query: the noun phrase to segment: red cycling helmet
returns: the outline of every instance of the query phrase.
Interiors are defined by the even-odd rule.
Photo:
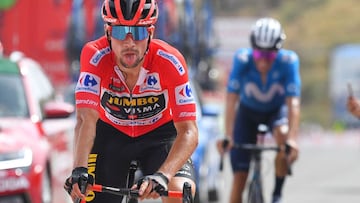
[[[153,0],[104,0],[102,7],[102,17],[105,22],[110,25],[114,25],[137,26],[150,26],[155,24],[157,20],[158,16],[158,8],[157,3]]]

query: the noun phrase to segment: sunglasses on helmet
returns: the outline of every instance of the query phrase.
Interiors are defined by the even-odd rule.
[[[119,40],[125,40],[126,36],[130,33],[135,41],[140,41],[145,39],[149,37],[148,27],[144,26],[112,26],[111,36],[116,39]]]
[[[277,55],[277,51],[275,50],[264,50],[254,49],[253,52],[253,56],[255,60],[262,59],[270,60],[271,61],[275,59]]]

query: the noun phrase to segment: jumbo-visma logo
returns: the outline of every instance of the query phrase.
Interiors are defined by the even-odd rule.
[[[90,73],[86,72],[82,72],[80,75],[75,92],[87,92],[99,95],[100,91],[100,79],[97,75]]]
[[[178,105],[182,105],[194,103],[194,99],[192,90],[190,85],[188,81],[187,83],[184,84],[176,87],[175,90],[176,102]]]

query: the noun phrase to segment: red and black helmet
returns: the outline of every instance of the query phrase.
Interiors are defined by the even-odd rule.
[[[137,26],[150,26],[155,24],[157,20],[158,16],[158,8],[157,4],[155,0],[104,0],[102,7],[102,17],[105,22],[110,25],[114,25]]]

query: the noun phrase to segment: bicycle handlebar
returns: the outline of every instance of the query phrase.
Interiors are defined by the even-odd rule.
[[[88,183],[88,175],[86,174],[87,175],[82,175],[79,179],[79,184],[78,182],[80,189],[81,193],[84,194],[85,194],[87,185]],[[75,201],[75,203],[80,203],[83,201],[79,198],[78,197]]]
[[[234,143],[233,148],[239,149],[252,151],[256,152],[267,151],[275,151],[279,152],[280,151],[280,147],[276,146],[266,146],[254,144],[244,144],[238,145],[240,144],[235,144]],[[288,175],[292,175],[292,172],[291,165],[288,160],[287,162],[287,166],[288,170],[287,173]],[[285,147],[285,152],[287,156],[290,154],[291,148],[290,146],[286,144]],[[230,142],[226,139],[224,139],[222,145],[223,148],[226,148],[229,143]],[[219,168],[221,172],[223,169],[223,156],[221,156],[220,162],[220,166]]]
[[[92,187],[92,191],[97,192],[102,192],[111,194],[119,196],[126,196],[134,198],[138,198],[140,196],[139,194],[139,190],[135,190],[130,188],[118,188],[100,185],[95,183]],[[188,183],[184,183],[184,187],[183,192],[177,191],[165,191],[159,195],[162,196],[174,198],[182,198],[184,202],[193,203],[192,197],[191,194],[191,185]],[[85,203],[85,200],[77,199],[76,201],[80,203]]]
[[[139,197],[139,190],[135,190],[128,188],[117,188],[105,186],[97,184],[94,184],[92,188],[93,191],[96,192],[103,192],[121,196]],[[183,192],[177,191],[165,191],[159,195],[162,196],[178,198],[183,198]]]
[[[234,144],[233,148],[240,149],[254,151],[280,151],[280,148],[276,146],[266,146],[254,144],[245,144],[237,145],[239,144]]]

